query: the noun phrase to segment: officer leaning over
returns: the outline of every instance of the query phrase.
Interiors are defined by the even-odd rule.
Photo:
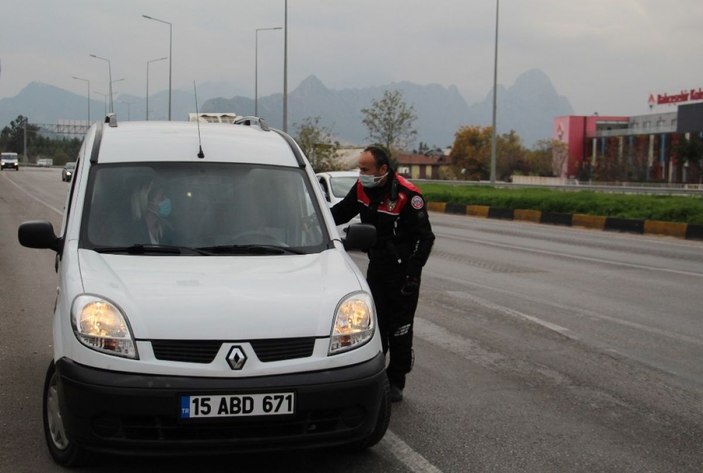
[[[342,201],[331,208],[336,225],[345,223],[358,214],[362,222],[374,225],[377,232],[376,245],[368,251],[369,260],[367,279],[376,305],[384,351],[391,353],[387,372],[391,387],[391,401],[397,402],[402,400],[407,374],[411,371],[413,363],[412,339],[414,314],[417,307],[422,269],[428,258],[435,238],[429,221],[425,202],[419,190],[391,168],[388,153],[381,146],[369,146],[361,154],[358,161],[360,173],[359,180]]]

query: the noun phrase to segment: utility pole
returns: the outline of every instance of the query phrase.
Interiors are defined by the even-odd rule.
[[[491,155],[490,180],[491,184],[495,184],[496,176],[496,170],[497,136],[497,129],[496,131],[497,121],[496,117],[497,113],[497,73],[498,51],[498,37],[499,15],[499,0],[496,0],[496,17],[495,38],[494,61],[493,99],[492,128],[491,151]]]
[[[283,132],[287,133],[288,117],[288,105],[287,88],[288,90],[287,80],[288,56],[287,58],[288,38],[288,17],[287,0],[285,0],[284,27],[284,75],[283,82],[284,80],[283,89]]]

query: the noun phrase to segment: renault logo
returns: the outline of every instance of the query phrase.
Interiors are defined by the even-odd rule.
[[[247,358],[244,352],[241,347],[237,346],[233,346],[230,350],[226,358],[228,363],[233,370],[241,370],[246,362]]]

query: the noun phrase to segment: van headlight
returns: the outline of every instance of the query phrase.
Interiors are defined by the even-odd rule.
[[[374,305],[370,295],[363,292],[349,294],[341,301],[337,307],[332,329],[330,344],[328,355],[333,355],[357,348],[368,342],[373,336],[375,327]]]
[[[91,349],[108,354],[135,359],[138,358],[136,347],[127,319],[121,311],[112,303],[99,297],[87,295],[81,295],[75,299],[72,308],[72,324],[75,335],[80,342]]]

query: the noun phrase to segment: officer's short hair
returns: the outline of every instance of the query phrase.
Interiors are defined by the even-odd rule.
[[[369,152],[374,158],[377,167],[379,168],[384,165],[387,165],[390,169],[390,153],[381,145],[372,145],[365,148],[363,152]]]

